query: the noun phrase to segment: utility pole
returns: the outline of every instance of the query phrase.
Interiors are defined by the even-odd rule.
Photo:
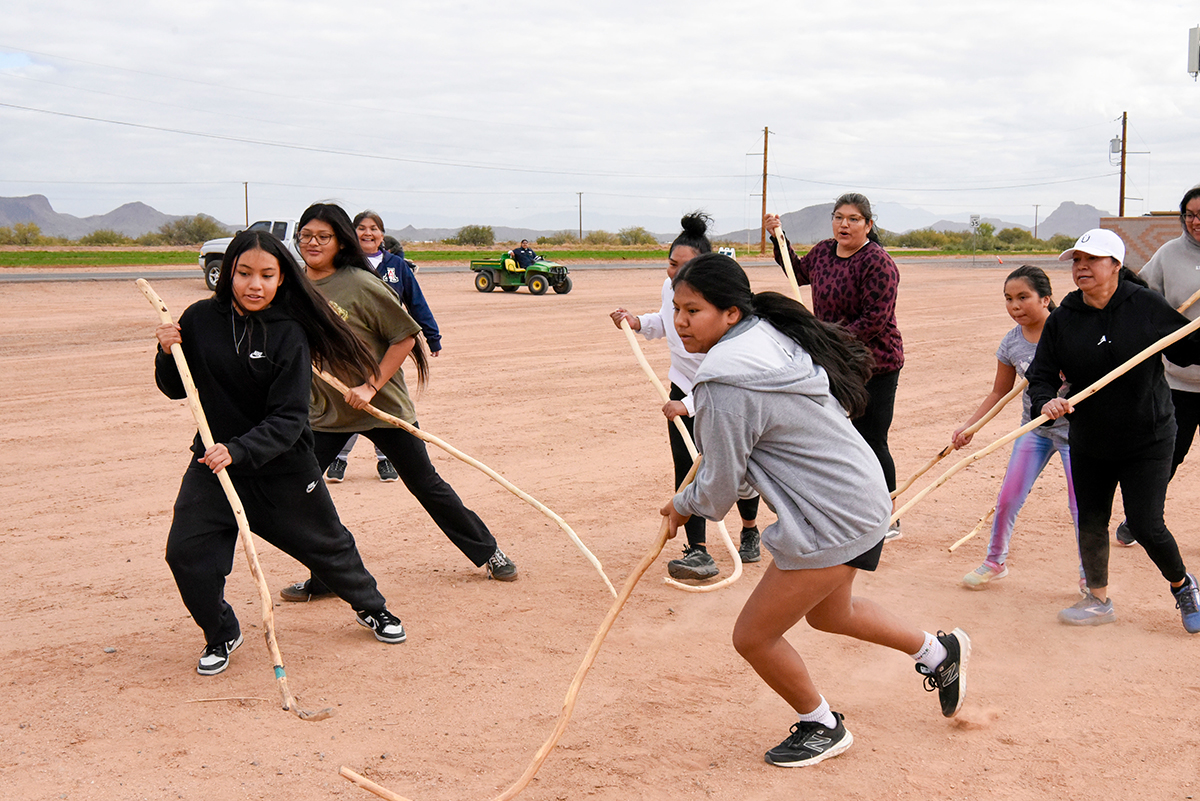
[[[1035,212],[1034,239],[1037,239],[1038,223],[1038,211],[1040,204],[1034,204]]]
[[[583,238],[582,227],[582,192],[577,192],[578,199],[579,213],[579,239],[582,243]]]
[[[244,186],[245,210],[245,225],[249,227],[248,200],[248,182],[243,182]]]
[[[1125,217],[1125,196],[1126,174],[1126,147],[1127,112],[1122,112],[1121,150],[1120,175],[1120,188],[1119,211],[1118,217]]]
[[[769,128],[764,126],[764,141],[763,160],[762,183],[762,218],[765,218],[767,211],[767,181],[768,159],[768,146]],[[765,254],[766,250],[766,233],[765,222],[761,222],[760,254]]]

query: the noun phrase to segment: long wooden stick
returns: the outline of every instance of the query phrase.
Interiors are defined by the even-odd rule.
[[[1073,406],[1092,396],[1101,389],[1142,362],[1190,334],[1200,329],[1200,317],[1170,334],[1163,337],[1067,400]],[[892,523],[934,490],[946,483],[953,475],[973,462],[977,461],[1026,433],[1035,429],[1051,419],[1043,414],[994,442],[985,448],[961,460],[894,513],[891,519]],[[1200,297],[1199,290],[1194,297]]]
[[[976,423],[964,430],[963,434],[973,434],[977,432],[1000,412],[1010,401],[1021,393],[1028,385],[1027,379],[1021,378],[1007,394],[1003,397]],[[950,443],[894,491],[890,495],[894,499],[908,489],[916,480],[944,458],[954,451],[954,444]]]
[[[978,534],[986,524],[996,510],[995,505],[986,513],[981,517],[974,528],[966,535],[947,548],[949,552],[953,552],[962,545]]]
[[[515,782],[492,801],[509,801],[522,791],[534,777],[566,729],[574,709],[581,686],[597,655],[603,642],[640,579],[657,560],[668,538],[669,518],[664,518],[658,533],[649,550],[627,579],[620,593],[610,607],[568,689],[557,724],[551,735],[538,750],[530,764]],[[388,801],[411,801],[365,778],[343,765],[338,772],[346,779]],[[678,489],[682,490],[694,479],[702,457],[698,457]]]
[[[791,263],[791,248],[781,225],[775,229],[775,235],[780,249],[782,265],[790,283],[795,299],[801,302],[800,288]]]
[[[331,707],[311,713],[298,707],[289,687],[276,637],[271,593],[260,566],[251,530],[243,506],[226,469],[215,474],[232,508],[246,557],[259,594],[266,643],[274,663],[274,670],[282,701],[282,709],[293,713],[303,720],[317,721],[330,717],[334,711]],[[186,392],[188,403],[205,447],[212,447],[215,443],[181,346],[177,343],[170,348]],[[162,324],[173,323],[169,309],[145,279],[137,279],[136,285],[156,310]]]
[[[734,546],[730,535],[723,521],[717,521],[718,532],[734,564],[733,573],[728,577],[712,584],[698,586],[685,584],[668,577],[664,579],[664,583],[681,590],[696,593],[710,592],[728,586],[738,580],[742,574],[743,568],[739,552]],[[621,327],[634,354],[646,375],[657,390],[664,403],[670,400],[669,393],[647,360],[627,320],[622,318]],[[681,436],[689,454],[694,461],[700,457],[693,440],[681,418],[677,416],[672,421]]]
[[[436,446],[458,459],[481,471],[512,493],[536,508],[560,527],[597,571],[612,595],[616,598],[617,592],[607,576],[600,562],[583,543],[572,529],[562,518],[539,501],[518,488],[490,467],[453,447],[444,441],[401,419],[382,411],[368,404],[364,410],[380,420],[399,427],[420,439]],[[313,373],[344,395],[349,389],[342,381],[314,366]]]

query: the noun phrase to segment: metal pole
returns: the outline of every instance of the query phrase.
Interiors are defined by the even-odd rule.
[[[1127,112],[1123,112],[1122,117],[1121,150],[1120,189],[1119,212],[1118,216],[1125,217],[1126,156],[1126,150]]]
[[[582,227],[582,192],[577,192],[579,208],[579,238],[582,243],[583,238]]]
[[[762,218],[765,218],[767,211],[767,180],[768,158],[767,152],[769,132],[768,128],[764,126],[764,141],[763,162],[762,185]],[[760,250],[760,254],[765,254],[766,250],[766,231],[765,222],[761,222]]]
[[[1039,204],[1034,204],[1035,212],[1034,238],[1037,239],[1038,223],[1038,214]]]
[[[245,210],[245,224],[248,229],[249,226],[248,201],[248,182],[243,182],[244,186]]]

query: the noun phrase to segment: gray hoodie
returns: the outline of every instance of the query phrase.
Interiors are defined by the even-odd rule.
[[[1165,297],[1172,307],[1177,308],[1185,302],[1200,288],[1200,245],[1185,231],[1181,236],[1164,244],[1144,266],[1139,273],[1152,289]],[[1200,394],[1200,365],[1181,367],[1163,358],[1167,382],[1171,389]],[[1200,303],[1196,303],[1183,313],[1193,321],[1200,316]]]
[[[675,496],[674,505],[679,512],[720,521],[733,506],[744,483],[759,492],[779,520],[763,531],[762,540],[781,570],[820,568],[840,565],[870,550],[885,536],[891,512],[891,501],[879,462],[830,392],[827,375],[795,341],[761,318],[751,316],[734,326],[707,354],[697,374],[694,394],[696,401],[695,430],[698,448],[704,457],[694,483]]]

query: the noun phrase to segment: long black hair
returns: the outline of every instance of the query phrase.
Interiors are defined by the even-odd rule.
[[[1015,269],[1005,278],[1005,284],[1014,279],[1021,279],[1027,282],[1031,289],[1041,298],[1049,297],[1048,311],[1054,311],[1056,304],[1053,298],[1053,292],[1050,280],[1046,273],[1041,268],[1026,264]]]
[[[260,250],[276,260],[282,277],[270,306],[283,310],[301,326],[308,341],[313,362],[321,369],[326,369],[344,379],[350,379],[355,386],[378,372],[378,363],[371,351],[332,309],[326,299],[318,292],[279,239],[264,230],[247,230],[236,235],[227,247],[215,291],[216,300],[237,306],[237,299],[233,296],[232,283],[239,258],[246,252]],[[247,326],[255,326],[254,314],[247,314]]]
[[[711,243],[706,234],[708,227],[712,224],[712,219],[707,213],[698,210],[685,215],[681,220],[682,232],[672,243],[667,254],[673,252],[678,246],[691,247],[699,254],[711,253],[712,249]]]
[[[835,200],[833,215],[842,207],[848,205],[854,206],[871,226],[867,234],[868,240],[877,244],[881,244],[881,240],[877,232],[874,217],[869,199],[861,193],[845,193]]]
[[[301,216],[297,227],[298,231],[313,220],[323,221],[331,227],[339,247],[333,262],[335,269],[352,268],[363,269],[377,280],[381,280],[364,255],[349,215],[340,206],[330,203],[316,203],[309,206]],[[414,336],[416,341],[410,354],[417,369],[418,389],[423,388],[428,381],[429,363],[423,345],[423,334],[419,330]]]
[[[679,270],[672,282],[673,288],[685,283],[719,309],[737,308],[744,319],[757,314],[799,344],[828,375],[831,393],[852,417],[858,417],[865,411],[869,398],[865,385],[872,375],[874,360],[866,346],[841,326],[821,321],[799,302],[776,292],[753,293],[746,273],[734,259],[718,253],[707,253],[692,259]]]

